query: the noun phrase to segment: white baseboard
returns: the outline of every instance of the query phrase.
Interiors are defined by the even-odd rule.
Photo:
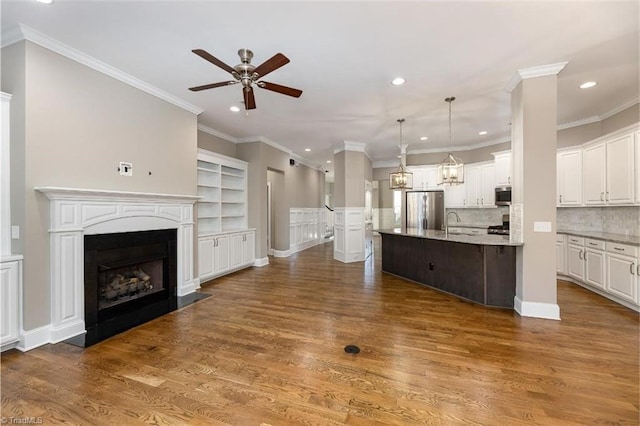
[[[522,301],[517,295],[514,299],[514,308],[517,313],[522,316],[555,320],[560,320],[560,309],[558,304],[531,302]]]
[[[184,296],[193,293],[198,289],[200,288],[200,280],[198,279],[193,279],[193,280],[186,282],[182,286],[178,288],[177,295],[180,296]]]
[[[601,289],[575,279],[572,277],[558,273],[557,277],[558,279],[569,282],[584,288],[601,296],[635,311],[640,313],[640,306],[626,300],[617,297]]]
[[[261,267],[265,266],[269,264],[269,261],[268,256],[263,258],[257,259],[255,259],[254,264],[253,266],[260,267]]]
[[[283,250],[275,250],[274,248],[273,252],[273,256],[276,257],[281,258],[288,257],[292,254],[290,249],[282,251]]]
[[[25,331],[26,330],[21,330],[19,338],[20,339],[18,344],[16,347],[19,351],[25,352],[38,347],[50,343],[50,324],[31,330]]]

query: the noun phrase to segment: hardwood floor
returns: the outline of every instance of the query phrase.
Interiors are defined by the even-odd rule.
[[[380,260],[345,265],[332,259],[331,243],[298,253],[287,259],[270,258],[270,266],[242,271],[205,284],[201,290],[213,296],[86,349],[65,344],[49,345],[24,353],[13,350],[1,355],[2,417],[41,417],[44,424],[57,423],[90,425],[177,424],[283,425],[292,424],[350,424],[354,425],[411,424],[560,425],[639,424],[639,315],[577,286],[559,281],[557,293],[563,321],[523,318],[509,310],[484,308],[380,272]],[[361,352],[356,355],[343,352],[347,344],[359,345]]]

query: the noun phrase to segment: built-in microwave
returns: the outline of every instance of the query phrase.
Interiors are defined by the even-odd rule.
[[[502,187],[495,187],[495,205],[500,206],[507,206],[511,204],[511,186],[506,186]]]

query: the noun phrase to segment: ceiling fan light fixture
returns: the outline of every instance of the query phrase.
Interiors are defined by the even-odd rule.
[[[407,170],[405,165],[406,161],[406,147],[403,143],[402,136],[402,125],[405,119],[399,119],[397,120],[400,125],[400,145],[401,149],[400,164],[397,171],[390,173],[389,178],[390,190],[408,190],[413,188],[413,174]]]
[[[447,156],[437,167],[437,185],[456,185],[464,183],[464,165],[462,161],[454,157],[450,151]],[[455,99],[455,97],[449,97],[444,100],[449,104],[449,143],[450,149],[452,148],[451,125],[451,104]]]

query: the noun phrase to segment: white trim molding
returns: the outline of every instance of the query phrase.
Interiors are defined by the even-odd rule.
[[[177,97],[145,82],[110,65],[84,53],[58,41],[23,24],[19,24],[18,29],[14,28],[5,33],[2,37],[3,47],[25,40],[32,42],[72,60],[145,92],[190,112],[197,115],[201,114],[204,110]]]
[[[324,206],[317,208],[290,208],[289,215],[289,249],[285,251],[278,250],[274,250],[274,257],[287,257],[293,254],[323,243],[327,220]]]
[[[560,320],[560,308],[558,304],[531,302],[522,301],[518,296],[515,296],[514,301],[514,309],[520,316],[537,318],[555,320]]]
[[[367,143],[344,140],[342,144],[336,145],[333,151],[334,155],[343,151],[362,152],[372,161],[372,157],[369,151]]]
[[[345,263],[356,262],[365,260],[365,207],[336,207],[334,210],[335,219],[334,226],[334,259]]]
[[[203,124],[198,124],[197,126],[198,130],[211,135],[232,143],[238,143],[238,139],[230,135],[207,126]]]
[[[27,350],[38,344],[59,342],[85,333],[84,310],[84,235],[120,232],[145,231],[159,229],[177,229],[177,295],[182,296],[194,292],[200,285],[195,276],[193,255],[194,237],[193,228],[194,224],[193,205],[199,197],[190,195],[143,193],[89,189],[46,187],[34,187],[36,191],[45,194],[50,201],[49,221],[50,225],[50,288],[51,324],[36,330],[22,332],[23,340],[18,347],[22,350]]]
[[[267,257],[256,259],[255,258],[254,265],[252,266],[259,267],[263,267],[268,265],[269,263],[268,255]]]
[[[522,69],[518,69],[510,79],[505,88],[507,92],[511,93],[520,82],[525,79],[540,77],[559,74],[569,62],[561,62],[559,63],[538,66]]]

